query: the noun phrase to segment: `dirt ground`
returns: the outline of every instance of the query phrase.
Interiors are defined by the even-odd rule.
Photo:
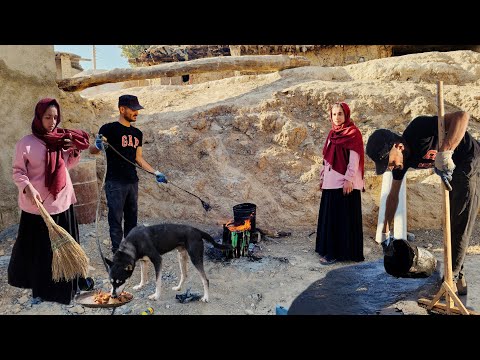
[[[133,290],[133,286],[139,283],[140,269],[136,267],[132,278],[125,289],[133,294],[134,298],[131,302],[116,309],[114,314],[138,315],[148,307],[153,307],[155,315],[198,315],[202,314],[241,315],[274,315],[276,304],[288,308],[294,299],[311,284],[324,276],[333,269],[354,264],[348,261],[327,266],[320,265],[318,255],[314,252],[315,236],[314,229],[293,230],[285,229],[276,229],[280,231],[291,232],[291,236],[279,237],[264,237],[256,245],[254,254],[262,259],[254,261],[247,256],[229,260],[216,258],[209,244],[205,245],[205,269],[210,282],[210,303],[195,301],[181,303],[174,297],[190,288],[191,293],[202,294],[203,290],[199,276],[191,263],[189,263],[189,274],[184,288],[177,292],[170,289],[177,284],[179,277],[179,269],[176,251],[164,255],[162,293],[159,301],[148,300],[148,295],[154,292],[153,275],[153,266],[149,264],[150,282],[141,290]],[[112,309],[97,309],[87,308],[73,303],[67,306],[48,302],[31,305],[31,291],[26,289],[18,289],[7,284],[7,268],[11,252],[16,236],[17,226],[13,226],[0,233],[0,314],[20,314],[65,315],[70,314],[111,315]],[[108,289],[107,274],[97,250],[95,224],[80,225],[81,243],[90,259],[92,268],[90,275],[95,279],[95,289]],[[415,244],[430,250],[440,258],[443,250],[443,236],[440,230],[411,231],[415,234]],[[382,257],[381,247],[373,239],[374,233],[366,230],[364,234],[364,247],[365,261],[375,261]],[[99,238],[104,254],[110,255],[107,220],[101,220],[98,225]],[[480,247],[479,239],[480,225],[477,221],[468,254],[478,255]],[[222,229],[217,226],[207,226],[200,224],[190,224],[208,232],[217,239],[221,238]],[[162,221],[151,219],[143,219],[138,223],[151,225]]]

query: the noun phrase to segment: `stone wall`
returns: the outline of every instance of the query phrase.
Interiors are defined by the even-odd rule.
[[[280,54],[306,56],[310,61],[312,66],[342,66],[359,63],[370,60],[383,58],[392,56],[392,46],[386,45],[282,45],[278,46],[274,45],[230,45],[230,51],[232,56],[252,55],[278,55]]]
[[[53,45],[27,45],[23,46],[15,45],[0,45],[0,60],[3,60],[8,68],[13,71],[18,71],[23,75],[35,77],[38,81],[48,81],[50,82],[55,80],[55,74],[54,49]]]
[[[318,52],[306,52],[304,56],[308,58],[311,62],[311,65],[328,66],[341,66],[359,63],[371,60],[389,57],[392,55],[392,50],[390,46],[351,45],[340,45],[338,46],[325,48]]]

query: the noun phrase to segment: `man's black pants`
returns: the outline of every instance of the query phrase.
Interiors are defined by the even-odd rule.
[[[451,236],[452,250],[452,272],[455,280],[463,276],[463,266],[470,239],[477,215],[479,211],[480,203],[479,199],[480,193],[480,157],[478,156],[470,161],[466,161],[456,166],[451,183],[453,190],[449,193],[450,203]]]
[[[105,187],[108,209],[108,221],[110,229],[110,235],[112,246],[112,252],[115,253],[119,246],[122,239],[127,236],[130,231],[137,225],[138,205],[138,182],[132,183],[124,183],[117,181],[112,181],[110,180],[105,182]],[[124,218],[124,230],[122,230],[122,218]]]

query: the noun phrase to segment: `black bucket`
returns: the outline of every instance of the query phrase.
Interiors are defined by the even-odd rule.
[[[236,205],[233,208],[234,218],[234,222],[237,223],[243,223],[246,219],[251,219],[251,233],[254,233],[256,230],[256,205],[251,203],[244,203]]]
[[[429,277],[436,269],[436,257],[428,251],[424,249],[411,244],[409,241],[401,239],[395,239],[385,248],[384,257],[384,266],[387,273],[395,277],[408,278],[422,278]]]

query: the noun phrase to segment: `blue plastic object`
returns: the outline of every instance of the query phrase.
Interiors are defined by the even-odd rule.
[[[275,309],[276,315],[287,315],[288,311],[288,309],[283,307],[284,306],[276,305]]]

